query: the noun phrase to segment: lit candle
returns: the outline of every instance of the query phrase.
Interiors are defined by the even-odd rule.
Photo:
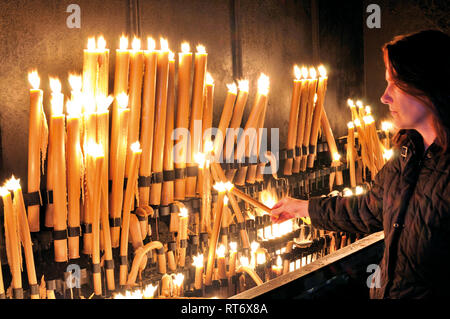
[[[22,190],[20,185],[20,181],[13,176],[10,180],[7,181],[5,187],[14,192],[14,198],[13,203],[15,214],[17,217],[18,227],[22,243],[24,250],[27,269],[28,281],[30,286],[37,285],[37,280],[34,260],[31,237],[27,218],[26,213]],[[37,293],[31,293],[31,299],[39,299],[39,292]]]
[[[95,98],[95,92],[97,81],[98,62],[99,52],[96,48],[96,44],[95,37],[90,37],[92,38],[88,38],[87,49],[84,49],[83,54],[83,93],[86,98],[92,100]]]
[[[161,38],[161,49],[158,53],[157,72],[156,99],[155,128],[152,157],[152,170],[154,174],[162,174],[163,170],[164,143],[165,141],[165,128],[166,124],[168,84],[169,72],[169,49],[167,40]],[[153,183],[150,192],[150,205],[159,205],[161,201],[162,184],[160,180],[159,183]]]
[[[165,172],[174,172],[173,142],[172,135],[174,128],[175,104],[175,60],[173,52],[170,52],[169,57],[169,69],[167,93],[167,109],[165,123],[166,121],[163,163],[163,168]],[[162,190],[161,205],[168,205],[174,201],[174,176],[163,181]]]
[[[20,241],[18,237],[19,231],[18,232],[17,218],[16,214],[13,208],[13,204],[10,192],[4,187],[0,187],[0,195],[3,201],[5,234],[8,262],[12,278],[11,286],[15,289],[22,289],[21,268],[21,252]]]
[[[305,121],[305,126],[303,138],[303,147],[309,149],[313,114],[315,101],[317,84],[317,70],[312,66],[309,70],[310,79],[308,82],[308,94],[306,110]],[[307,155],[302,153],[302,159],[300,167],[301,171],[305,171],[307,162]]]
[[[380,141],[377,134],[375,125],[375,121],[372,115],[367,115],[363,118],[364,120],[366,129],[368,132],[371,139],[372,152],[374,153],[374,163],[378,172],[381,169],[384,164],[383,154],[382,149],[383,146]]]
[[[177,273],[176,275],[172,274],[174,287],[174,296],[177,297],[182,296],[183,294],[183,289],[184,275],[181,273]]]
[[[387,149],[391,148],[390,147],[390,139],[389,134],[393,127],[392,123],[385,121],[384,120],[381,124],[382,128],[385,134],[384,143],[384,147]]]
[[[144,57],[143,52],[141,49],[141,40],[135,37],[132,42],[132,49],[130,52],[130,65],[129,88],[129,94],[128,92],[129,99],[128,103],[130,110],[130,114],[128,130],[128,141],[139,141],[141,106],[142,86],[144,70]],[[128,174],[131,161],[132,153],[131,148],[127,147],[127,156],[125,170],[125,177],[129,178]],[[132,202],[132,207],[134,207],[134,202]]]
[[[92,211],[92,263],[95,267],[93,272],[94,292],[97,296],[102,294],[101,274],[100,269],[100,201],[101,197],[100,195],[102,183],[101,182],[103,170],[104,152],[102,145],[96,144],[92,140],[87,146],[86,152],[87,154],[87,166],[92,174],[90,174],[87,185],[87,199],[89,202],[88,206]]]
[[[347,102],[347,103],[350,108],[352,116],[352,121],[356,121],[354,120],[359,119],[359,117],[358,113],[356,109],[356,105],[352,99],[348,99]]]
[[[269,87],[270,83],[269,77],[264,74],[261,74],[258,80],[258,89],[252,109],[250,113],[244,129],[244,133],[239,140],[237,145],[236,156],[234,156],[238,159],[242,159],[245,151],[245,156],[249,157],[251,148],[256,141],[256,131],[260,114],[263,113],[269,91]],[[240,168],[236,177],[235,181],[236,185],[244,185],[247,171],[247,166],[245,166]],[[250,138],[253,141],[249,141]]]
[[[198,254],[197,256],[193,256],[193,264],[195,267],[195,276],[194,287],[197,291],[198,290],[202,289],[203,285],[203,276],[204,262],[203,260],[204,258],[202,254]]]
[[[53,227],[54,231],[65,231],[67,228],[67,209],[66,186],[65,133],[65,118],[63,111],[64,96],[61,92],[61,84],[58,79],[50,78],[50,84],[52,91],[51,104],[52,110],[50,132],[50,137],[52,146],[53,168],[54,172],[53,199],[54,204],[53,219]],[[67,238],[54,240],[55,258],[55,262],[63,262],[67,261]]]
[[[237,243],[235,242],[230,242],[229,245],[230,249],[229,268],[229,277],[235,276],[236,274],[236,270],[237,252]]]
[[[308,168],[313,168],[314,164],[314,160],[317,152],[316,148],[317,144],[320,121],[323,111],[324,107],[324,103],[327,87],[327,79],[328,81],[327,73],[325,68],[322,64],[318,69],[320,75],[319,77],[317,91],[317,101],[313,113],[311,131],[310,140],[310,144],[314,149],[314,153],[308,155]]]
[[[277,277],[281,275],[283,270],[282,260],[280,255],[278,255],[276,260],[276,264],[271,266],[273,278]]]
[[[237,94],[237,87],[235,83],[227,84],[228,89],[220,120],[216,137],[215,136],[214,142],[213,153],[214,151],[215,161],[221,162],[221,158],[224,141],[227,127],[229,126],[232,117],[234,106],[236,100]]]
[[[364,106],[362,102],[363,101],[358,100],[357,102],[356,100],[356,105],[358,108],[358,115],[360,119],[363,119],[366,115]]]
[[[224,245],[220,245],[217,249],[217,253],[216,251],[217,257],[218,273],[219,279],[227,279],[226,270],[225,253],[226,249]]]
[[[309,93],[309,84],[310,80],[308,79],[309,75],[308,67],[307,69],[304,65],[301,69],[302,80],[301,78],[300,102],[298,116],[296,143],[296,149],[302,150],[303,143],[305,131],[305,124],[307,112]],[[300,170],[301,161],[302,157],[302,152],[300,152],[300,156],[296,156],[294,160],[292,172],[297,174]]]
[[[192,107],[190,121],[190,154],[188,154],[187,167],[195,167],[194,156],[197,153],[201,151],[201,138],[195,128],[198,124],[202,128],[203,106],[203,96],[207,64],[207,54],[204,45],[198,45],[194,60],[194,75],[192,93]],[[195,197],[196,185],[197,176],[187,176],[186,185],[186,197]]]
[[[148,47],[144,52],[144,61],[145,67],[142,103],[141,130],[140,142],[142,150],[141,162],[139,168],[139,172],[140,176],[147,177],[151,175],[152,156],[153,148],[154,125],[155,107],[156,78],[157,64],[157,52],[155,49],[155,40],[151,37],[147,39]],[[139,206],[144,207],[149,205],[150,187],[146,186],[139,186]]]
[[[177,101],[177,105],[176,128],[180,130],[189,130],[190,98],[190,82],[192,63],[192,54],[188,43],[184,42],[181,46],[182,51],[179,55],[178,64]],[[175,165],[175,170],[185,170],[186,165],[187,156],[186,158],[188,143],[186,135],[182,135],[182,140],[177,142],[178,150],[174,155]],[[177,200],[185,200],[186,180],[182,173],[181,176],[175,180],[175,187],[174,198]]]
[[[123,92],[116,96],[117,107],[116,108],[117,115],[113,119],[111,131],[110,171],[110,177],[112,184],[110,198],[110,217],[114,219],[121,218],[123,203],[123,196],[125,168],[127,149],[127,139],[129,118],[128,99],[127,94]],[[120,223],[114,223],[111,227],[111,244],[113,248],[119,247],[120,227]]]
[[[195,156],[195,160],[198,165],[199,169],[198,180],[198,185],[200,185],[199,193],[201,194],[202,201],[201,205],[200,214],[200,232],[207,232],[207,211],[206,206],[208,203],[207,192],[209,191],[206,187],[205,173],[206,169],[206,158],[204,153],[197,153]]]
[[[349,169],[350,175],[350,183],[352,188],[356,187],[356,179],[355,162],[355,158],[356,154],[354,136],[354,126],[353,122],[350,122],[346,125],[348,126],[347,145],[347,161]]]
[[[97,84],[95,94],[98,95],[108,96],[109,90],[108,92],[109,78],[109,49],[106,48],[106,42],[102,34],[97,40],[98,62],[98,69]]]
[[[122,35],[119,41],[119,49],[116,49],[115,65],[114,82],[114,96],[117,96],[123,92],[127,95],[128,89],[129,65],[130,53],[128,49],[128,38]],[[113,109],[114,111],[118,106],[117,101],[115,101]]]
[[[180,251],[179,257],[178,264],[180,267],[184,267],[185,263],[185,257],[186,247],[181,247],[180,241],[186,241],[188,238],[188,226],[189,216],[188,211],[186,207],[181,207],[180,209],[179,218],[178,241],[179,253]]]
[[[362,124],[359,118],[354,120],[354,122],[357,131],[359,144],[361,145],[361,157],[364,164],[366,166],[372,171],[373,169],[372,162],[371,157],[372,159],[372,155],[368,148],[367,143],[367,138],[365,133],[362,127]]]
[[[142,151],[139,142],[135,142],[130,146],[132,153],[131,162],[128,173],[128,180],[125,192],[123,207],[123,213],[122,228],[120,242],[120,254],[121,258],[125,259],[128,255],[128,239],[129,235],[130,215],[132,204],[133,199],[138,176],[138,167],[140,158]],[[119,281],[121,286],[125,285],[127,281],[128,268],[126,263],[120,265]]]
[[[29,138],[28,145],[28,178],[27,189],[29,194],[40,190],[40,174],[41,160],[42,162],[42,168],[46,157],[48,141],[48,130],[47,123],[43,107],[43,91],[39,89],[40,79],[36,70],[28,74],[28,79],[32,87],[30,91],[29,130],[28,134]],[[30,231],[37,232],[40,230],[39,223],[39,205],[28,205],[28,219],[30,227]]]
[[[226,139],[226,143],[224,147],[227,161],[231,161],[237,136],[237,130],[240,128],[244,111],[248,97],[249,89],[249,80],[238,80],[238,93],[234,109],[229,128],[230,128],[230,132],[227,135]]]
[[[301,77],[301,70],[296,64],[294,67],[294,72],[295,78],[293,82],[293,89],[291,97],[291,101],[288,131],[286,149],[295,153],[295,146],[297,133],[299,114],[299,109],[301,93],[302,82]],[[292,173],[293,158],[287,158],[285,162],[284,171],[284,175],[291,175]]]
[[[74,229],[80,227],[80,205],[82,181],[83,159],[83,155],[81,149],[80,139],[81,121],[81,104],[73,100],[69,100],[66,104],[68,114],[67,117],[67,170],[68,212],[68,227]],[[69,236],[68,240],[69,254],[69,259],[75,259],[79,258],[79,236]]]

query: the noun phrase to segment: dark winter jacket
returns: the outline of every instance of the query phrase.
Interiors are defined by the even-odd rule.
[[[362,195],[349,197],[332,197],[312,198],[309,203],[309,212],[312,224],[316,227],[328,230],[369,233],[384,230],[385,251],[380,266],[379,288],[373,288],[370,292],[371,298],[432,298],[450,295],[450,152],[440,154],[441,148],[434,143],[424,152],[423,138],[416,130],[401,130],[400,135],[402,141],[391,160],[385,164],[376,177],[370,191]]]

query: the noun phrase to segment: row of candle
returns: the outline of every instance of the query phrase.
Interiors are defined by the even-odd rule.
[[[317,151],[316,149],[320,127],[325,135],[332,157],[332,167],[338,167],[340,164],[340,157],[324,106],[328,80],[327,71],[323,65],[318,66],[317,69],[313,67],[308,68],[304,66],[300,68],[295,64],[294,69],[295,80],[293,80],[287,142],[286,143],[286,148],[292,155],[287,158],[284,167],[284,175],[291,175],[313,167]],[[338,171],[331,174],[330,189],[336,176],[336,185],[343,185],[342,173]]]

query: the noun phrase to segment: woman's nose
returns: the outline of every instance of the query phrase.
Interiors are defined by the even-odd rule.
[[[383,104],[388,104],[392,103],[392,99],[388,93],[388,89],[386,88],[385,92],[383,94],[380,99]]]

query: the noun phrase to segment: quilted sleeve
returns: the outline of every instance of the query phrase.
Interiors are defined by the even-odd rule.
[[[393,162],[388,162],[378,173],[370,190],[361,195],[348,197],[337,196],[329,197],[316,197],[309,200],[309,213],[312,225],[318,228],[327,230],[369,234],[383,229],[383,201],[384,183],[392,172],[390,168]]]

